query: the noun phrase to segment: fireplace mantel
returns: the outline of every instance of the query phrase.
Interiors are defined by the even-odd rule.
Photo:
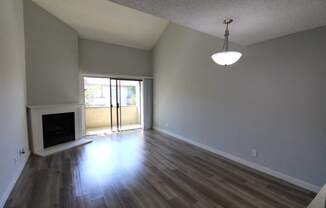
[[[45,156],[61,151],[83,144],[90,142],[90,140],[83,138],[84,134],[84,118],[83,114],[84,110],[84,105],[78,104],[58,104],[54,105],[33,105],[27,106],[28,110],[29,127],[31,148],[33,153],[40,156]],[[69,112],[74,112],[75,116],[75,140],[70,142],[64,143],[47,148],[44,148],[43,141],[43,136],[42,117],[43,115],[54,114],[67,113]]]
[[[32,109],[46,109],[57,108],[72,107],[84,107],[84,105],[82,104],[56,104],[52,105],[28,105],[27,108]]]

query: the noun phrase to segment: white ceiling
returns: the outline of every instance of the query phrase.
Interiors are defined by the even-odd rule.
[[[230,27],[231,36],[230,37],[231,41],[241,44],[247,45],[282,36],[293,33],[326,25],[326,0],[111,0],[120,4],[167,19],[171,21],[194,29],[203,32],[223,38],[224,28],[222,22],[225,17],[230,17],[236,20]]]
[[[34,0],[32,1],[76,30],[82,38],[110,43],[132,47],[149,50],[153,47],[168,23],[166,20],[117,4],[107,0]]]

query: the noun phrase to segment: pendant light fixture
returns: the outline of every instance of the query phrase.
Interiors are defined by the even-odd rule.
[[[233,22],[233,19],[225,19],[224,22],[225,25],[226,23],[226,28],[224,36],[225,37],[223,46],[222,50],[223,50],[222,52],[218,52],[214,54],[211,56],[214,62],[220,65],[226,66],[231,65],[235,63],[240,59],[242,55],[240,52],[234,51],[229,51],[229,34],[230,36],[229,30],[228,28],[229,24]]]

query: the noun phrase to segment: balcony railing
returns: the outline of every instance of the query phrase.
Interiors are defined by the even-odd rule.
[[[110,107],[86,107],[85,112],[85,117],[86,127],[87,129],[98,128],[107,128],[111,126],[110,111]],[[131,125],[140,124],[140,116],[139,110],[136,105],[133,105],[129,106],[122,106],[121,109],[121,124],[124,125]],[[112,111],[112,119],[113,125],[116,125],[117,114],[116,113],[117,108],[113,106]]]

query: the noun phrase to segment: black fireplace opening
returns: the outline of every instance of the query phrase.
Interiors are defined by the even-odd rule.
[[[43,133],[43,140],[44,148],[50,147],[59,144],[75,140],[75,113],[73,112],[68,112],[70,113],[66,113],[52,114],[42,115]]]

